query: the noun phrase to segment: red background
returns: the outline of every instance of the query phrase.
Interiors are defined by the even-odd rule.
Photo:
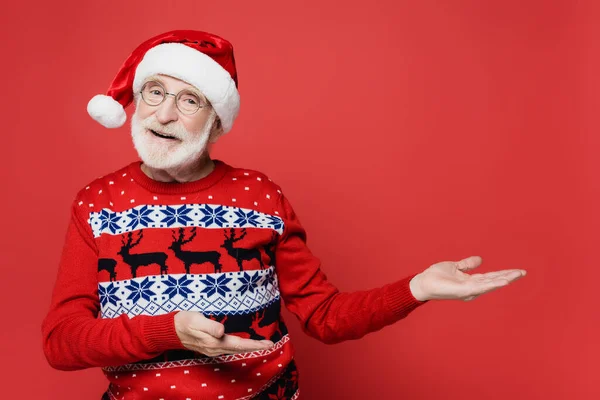
[[[68,219],[69,205],[77,190],[96,177],[117,169],[136,158],[127,126],[109,131],[87,117],[86,104],[94,94],[104,93],[122,62],[141,41],[170,29],[196,29],[214,32],[233,42],[240,77],[241,113],[232,131],[218,142],[213,155],[234,165],[261,170],[282,186],[308,231],[308,242],[332,282],[345,291],[373,288],[422,270],[434,263],[478,254],[484,259],[480,272],[523,267],[530,275],[514,284],[469,302],[432,301],[393,326],[359,340],[328,347],[304,335],[292,315],[285,313],[297,351],[303,399],[593,399],[600,398],[597,382],[600,334],[597,291],[600,271],[591,253],[598,248],[599,151],[600,4],[595,0],[511,1],[319,1],[122,2],[10,2],[0,15],[3,135],[3,204],[1,304],[3,321],[1,329],[3,398],[50,399],[98,399],[107,385],[99,369],[71,372],[52,371],[41,352],[40,324],[47,310]]]

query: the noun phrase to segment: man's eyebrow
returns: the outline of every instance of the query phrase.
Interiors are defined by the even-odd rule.
[[[161,83],[162,84],[164,84],[164,82],[160,77],[159,75],[154,75],[147,77],[144,81],[144,82],[153,81],[157,81]]]

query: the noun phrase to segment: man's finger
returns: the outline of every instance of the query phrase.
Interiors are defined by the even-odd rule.
[[[478,296],[482,294],[487,293],[500,288],[506,286],[511,282],[505,279],[497,279],[490,282],[483,282],[476,284],[472,292],[472,295]]]
[[[510,282],[512,282],[523,277],[524,275],[519,271],[512,271],[502,275],[500,275],[493,279],[504,279]]]
[[[507,269],[509,270],[504,270],[491,272],[480,275],[484,278],[494,278],[504,276],[511,274],[515,274],[516,275],[518,273],[517,277],[522,276],[523,276],[527,273],[523,270],[519,269]]]
[[[465,271],[471,270],[479,266],[482,262],[482,258],[479,256],[473,256],[466,258],[456,262],[456,265],[458,269],[464,272]]]
[[[192,329],[197,330],[210,335],[218,339],[224,336],[224,325],[218,322],[211,319],[204,317],[201,313],[196,316],[190,325]]]
[[[500,279],[503,279],[512,282],[524,276],[519,270],[514,271],[496,272],[495,273],[481,274],[476,276],[474,275],[471,276],[471,281],[478,283],[489,283],[494,282]]]
[[[261,350],[267,350],[273,346],[273,342],[266,340],[255,340],[242,338],[234,335],[224,335],[220,341],[220,346],[223,350],[229,354],[241,353],[254,351]]]
[[[526,272],[523,270],[505,270],[484,274],[475,274],[471,276],[475,279],[470,280],[467,287],[471,288],[466,296],[461,298],[471,300],[483,294],[496,290],[509,284],[525,276]]]

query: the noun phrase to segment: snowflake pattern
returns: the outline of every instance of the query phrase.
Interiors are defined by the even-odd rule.
[[[144,227],[148,227],[148,224],[153,222],[149,215],[153,212],[152,211],[146,204],[142,208],[138,209],[133,209],[129,210],[129,214],[126,216],[132,220],[127,224],[127,228],[131,228],[134,229],[140,226]]]
[[[183,205],[178,208],[167,206],[165,210],[159,210],[167,216],[160,221],[161,222],[166,223],[168,227],[172,226],[174,223],[178,223],[187,226],[188,221],[189,222],[193,220],[187,215],[193,209],[186,206],[187,205]]]
[[[256,274],[254,275],[250,275],[246,272],[244,272],[244,276],[238,279],[242,282],[242,285],[239,290],[242,295],[247,291],[254,293],[255,288],[256,290],[258,280],[262,277]]]
[[[147,276],[141,283],[135,280],[131,280],[130,284],[125,287],[132,292],[127,299],[134,302],[138,302],[141,296],[144,300],[150,301],[150,296],[156,296],[156,293],[149,288],[153,285],[153,282],[150,282]]]
[[[263,284],[265,286],[272,285],[272,287],[275,283],[275,272],[273,269],[269,269],[266,275],[264,276],[262,285]]]
[[[117,296],[118,287],[117,287],[111,283],[108,286],[104,287],[100,285],[98,289],[98,295],[100,299],[101,306],[105,306],[109,303],[117,306],[117,301],[121,300]]]
[[[197,311],[202,313],[219,315],[247,313],[262,309],[279,300],[280,296],[275,266],[260,270],[252,270],[240,272],[211,273],[203,274],[180,274],[152,275],[111,282],[99,282],[98,290],[101,304],[101,318],[115,318],[124,313],[131,317],[138,315],[160,315],[175,310]]]
[[[117,213],[111,211],[106,209],[103,209],[100,214],[99,218],[102,224],[100,229],[103,230],[108,228],[111,233],[115,234],[120,227],[117,223],[121,220],[121,216],[118,216]]]
[[[206,293],[206,296],[209,297],[213,296],[217,292],[220,296],[225,296],[226,292],[230,292],[231,290],[227,285],[231,280],[231,278],[228,278],[224,275],[219,276],[216,280],[208,274],[205,279],[201,280],[206,286],[202,291],[202,293]]]
[[[173,298],[175,295],[179,294],[185,298],[193,292],[188,287],[193,281],[186,276],[188,275],[184,275],[178,279],[172,276],[168,276],[167,280],[163,282],[168,288],[162,293],[169,296],[169,299]]]
[[[272,229],[282,235],[284,226],[283,220],[279,217],[259,212],[255,210],[222,205],[208,204],[200,204],[166,205],[153,205],[141,204],[135,207],[119,212],[114,212],[108,208],[98,212],[91,212],[88,221],[95,238],[99,237],[103,234],[118,235],[131,231],[149,228],[173,228],[193,226],[214,229],[234,227],[239,228],[255,228]]]
[[[274,229],[278,231],[283,229],[283,220],[280,218],[276,216],[275,216],[267,215],[268,223],[272,225]]]
[[[260,224],[258,220],[259,216],[254,210],[250,210],[245,213],[243,209],[239,209],[235,211],[237,219],[234,223],[246,226],[249,225],[256,227]]]
[[[216,225],[222,227],[228,221],[224,217],[226,213],[223,206],[219,206],[214,208],[206,204],[199,209],[206,215],[200,220],[207,225],[205,226]]]

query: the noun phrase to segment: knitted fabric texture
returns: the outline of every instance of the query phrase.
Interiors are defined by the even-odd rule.
[[[44,351],[50,365],[60,370],[75,370],[100,366],[109,383],[104,399],[242,399],[257,398],[298,399],[300,392],[292,342],[281,313],[282,302],[299,320],[305,333],[325,343],[335,343],[358,338],[396,322],[424,303],[415,299],[409,289],[410,276],[379,288],[344,294],[326,279],[319,260],[307,247],[305,231],[281,188],[264,174],[253,170],[233,167],[220,160],[214,160],[215,168],[203,179],[185,183],[166,183],[153,180],[144,174],[139,160],[94,181],[78,192],[71,206],[71,214],[50,309],[42,325]],[[174,316],[182,310],[195,311],[224,324],[226,333],[252,339],[268,339],[276,344],[271,350],[211,357],[185,349],[175,331]]]

